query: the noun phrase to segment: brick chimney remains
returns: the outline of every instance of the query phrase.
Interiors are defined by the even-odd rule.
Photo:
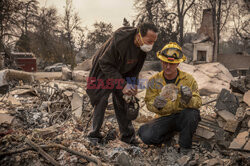
[[[203,33],[204,35],[209,36],[209,37],[212,41],[214,40],[213,29],[213,24],[212,13],[212,9],[204,9],[203,12],[203,16],[201,24],[201,26],[198,30],[197,32],[198,34],[202,34]]]

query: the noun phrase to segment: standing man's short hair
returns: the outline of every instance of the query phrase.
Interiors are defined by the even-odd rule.
[[[154,24],[149,22],[144,22],[146,23],[141,23],[138,27],[138,33],[140,30],[141,35],[144,36],[146,35],[148,30],[152,30],[153,32],[158,33],[158,29],[157,28]]]

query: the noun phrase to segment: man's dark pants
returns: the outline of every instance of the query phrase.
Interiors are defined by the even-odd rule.
[[[140,127],[138,132],[139,136],[144,143],[150,145],[158,145],[163,143],[168,137],[173,135],[173,132],[180,132],[179,139],[179,145],[184,148],[191,148],[192,144],[192,137],[195,132],[199,122],[201,120],[199,110],[191,109],[187,108],[189,109],[185,109],[178,113],[167,116],[165,116],[155,119],[150,122],[145,124]]]
[[[121,89],[114,89],[110,90],[106,90],[106,91],[105,95],[101,96],[100,97],[100,101],[95,104],[94,109],[92,125],[92,130],[89,135],[95,135],[99,133],[104,120],[104,115],[108,104],[108,100],[110,93],[112,93],[113,103],[116,116],[119,126],[121,138],[121,140],[128,143],[132,142],[135,138],[135,131],[133,126],[131,120],[128,120],[126,114],[127,110],[126,109],[126,103],[124,99],[123,98],[123,94]]]

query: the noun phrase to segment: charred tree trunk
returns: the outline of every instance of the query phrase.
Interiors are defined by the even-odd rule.
[[[213,27],[213,61],[215,62],[217,59],[217,50],[216,52],[217,48],[217,39],[216,41],[217,35],[217,28],[216,13],[216,1],[214,0],[211,2],[210,0],[212,7],[212,11]]]
[[[192,0],[190,4],[186,7],[186,9],[184,9],[185,7],[185,3],[187,6],[187,4],[186,0],[181,0],[183,1],[177,0],[177,10],[178,14],[179,26],[179,31],[180,35],[179,42],[180,46],[183,46],[184,42],[183,44],[184,28],[184,18],[187,12],[193,5],[195,1],[196,0]]]
[[[217,62],[219,51],[219,42],[220,38],[221,24],[221,7],[222,1],[220,0],[213,0],[211,1],[210,1],[212,8],[213,25],[213,34],[214,38],[213,39],[214,43],[213,48],[213,61],[216,62]]]
[[[183,45],[183,23],[184,25],[183,20],[184,22],[183,17],[180,17],[179,20],[180,31],[178,32],[180,32],[180,36],[179,43],[182,48]]]

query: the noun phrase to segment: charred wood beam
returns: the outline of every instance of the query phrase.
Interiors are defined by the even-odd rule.
[[[101,161],[93,157],[85,155],[81,153],[68,148],[62,145],[58,144],[50,144],[48,145],[37,145],[42,149],[58,148],[66,151],[67,151],[67,152],[78,156],[87,160],[87,161],[96,163],[99,166],[103,165],[102,164]],[[25,152],[30,150],[34,150],[34,148],[30,147],[24,147],[26,148],[21,148],[16,150],[5,152],[0,152],[0,157],[3,156],[4,156],[20,153]]]
[[[60,164],[53,158],[40,147],[38,146],[40,145],[38,145],[29,139],[27,138],[26,137],[25,142],[28,144],[40,154],[45,158],[52,164],[56,166],[60,166]]]

